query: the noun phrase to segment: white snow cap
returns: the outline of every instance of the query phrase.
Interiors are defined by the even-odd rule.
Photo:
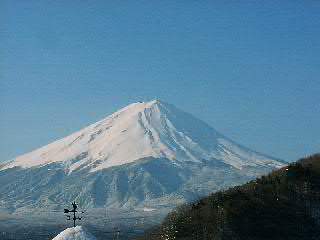
[[[96,239],[93,235],[88,232],[86,232],[82,226],[75,226],[77,227],[68,228],[66,229],[54,238],[51,240],[96,240]]]
[[[18,157],[13,161],[1,168],[21,167],[26,168],[46,165],[53,163],[61,163],[69,173],[79,169],[87,168],[92,172],[115,166],[131,163],[147,157],[160,158],[166,158],[176,162],[198,162],[204,159],[219,159],[228,164],[240,169],[244,166],[264,166],[281,167],[283,164],[268,157],[254,152],[242,147],[226,138],[202,121],[191,115],[182,111],[170,104],[157,100],[147,102],[134,103],[91,125],[64,138],[31,152]]]

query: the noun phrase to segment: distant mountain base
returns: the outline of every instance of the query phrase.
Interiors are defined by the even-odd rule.
[[[134,210],[126,210],[108,209],[89,209],[82,215],[83,219],[77,223],[83,226],[99,240],[102,239],[104,240],[113,239],[115,235],[119,235],[119,239],[131,239],[142,234],[149,228],[158,225],[168,213],[169,209],[161,211],[150,209],[132,211]],[[72,222],[66,220],[66,218],[62,211],[56,212],[44,209],[39,209],[36,211],[26,211],[13,214],[3,213],[0,212],[0,240],[24,240],[28,239],[37,240],[50,240],[65,229],[72,226]]]

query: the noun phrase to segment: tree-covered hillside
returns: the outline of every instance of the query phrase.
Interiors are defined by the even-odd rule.
[[[163,239],[182,239],[187,240],[191,239],[230,240],[281,240],[286,239],[293,240],[297,239],[320,239],[320,154],[318,154],[298,161],[286,167],[241,186],[218,192],[211,195],[192,204],[181,206],[167,216],[162,225],[147,232],[141,239],[150,239],[154,240]]]

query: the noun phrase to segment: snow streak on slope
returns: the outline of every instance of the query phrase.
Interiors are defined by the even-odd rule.
[[[77,226],[75,227],[66,229],[54,238],[51,240],[96,240],[96,238],[92,235],[90,233],[86,232],[82,226]]]
[[[282,163],[242,147],[220,134],[205,123],[169,104],[155,100],[150,102],[141,102],[132,104],[104,119],[81,130],[69,136],[29,153],[16,158],[15,160],[3,167],[3,169],[17,167],[27,168],[46,165],[57,162],[63,164],[66,171],[70,172],[86,168],[92,172],[115,166],[131,163],[137,160],[149,157],[170,159],[175,165],[180,165],[186,162],[192,162],[199,163],[204,160],[217,159],[238,169],[248,166],[256,167],[265,166],[276,168],[281,167]]]

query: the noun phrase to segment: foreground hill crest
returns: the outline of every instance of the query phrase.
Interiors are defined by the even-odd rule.
[[[81,226],[77,226],[75,227],[66,229],[54,238],[51,240],[96,240],[96,239],[93,235],[88,232]]]

